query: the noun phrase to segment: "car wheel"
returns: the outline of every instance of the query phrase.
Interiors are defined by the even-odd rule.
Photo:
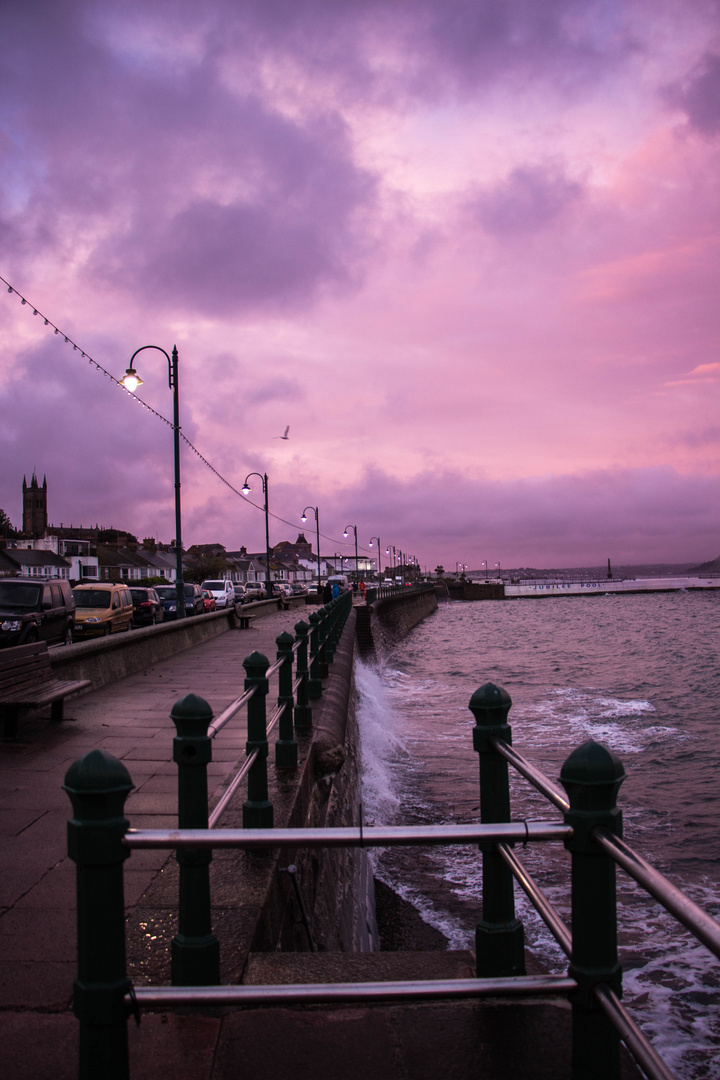
[[[37,643],[39,639],[38,636],[37,631],[33,630],[28,633],[28,634],[25,640],[25,644]]]
[[[73,625],[68,625],[65,630],[63,641],[63,645],[71,645],[73,642]]]

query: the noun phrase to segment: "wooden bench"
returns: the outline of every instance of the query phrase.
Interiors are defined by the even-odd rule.
[[[5,739],[13,739],[17,737],[18,718],[21,709],[38,708],[51,704],[51,721],[60,723],[63,719],[64,698],[91,685],[90,680],[78,680],[70,681],[58,679],[53,672],[46,642],[39,642],[0,650],[0,718],[3,722]]]
[[[238,622],[240,629],[249,629],[251,621],[255,616],[253,614],[247,613],[242,610],[242,605],[236,604],[234,608],[235,612],[235,616]]]

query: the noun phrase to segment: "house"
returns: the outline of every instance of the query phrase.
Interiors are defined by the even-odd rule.
[[[16,568],[13,576],[48,578],[62,578],[70,580],[71,574],[71,562],[51,551],[37,550],[30,548],[5,548],[2,553],[5,559]]]

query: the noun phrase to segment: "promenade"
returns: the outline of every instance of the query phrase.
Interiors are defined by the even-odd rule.
[[[58,727],[41,718],[21,723],[17,742],[0,744],[0,1035],[3,1080],[77,1080],[78,1026],[70,1006],[76,967],[75,865],[67,857],[66,825],[71,805],[62,785],[67,768],[86,752],[100,747],[125,762],[135,786],[125,806],[133,827],[173,827],[177,820],[177,772],[171,756],[175,727],[168,714],[177,700],[190,691],[207,699],[216,714],[240,693],[245,674],[241,662],[255,648],[274,660],[276,636],[307,615],[303,609],[256,618],[248,630],[235,629],[66,703],[67,721]],[[570,1011],[562,1003],[450,1003],[195,1011],[191,1013],[144,1013],[139,1027],[129,1021],[131,1080],[171,1077],[175,1080],[315,1080],[318,1070],[337,1080],[460,1080],[520,1077],[547,1080],[569,1078]],[[472,977],[473,955],[441,951],[367,954],[251,954],[242,977],[245,982],[319,982]],[[143,980],[145,955],[163,953],[175,927],[175,912],[168,901],[165,922],[150,910],[147,897],[162,892],[163,867],[170,872],[167,852],[135,851],[125,869],[130,965],[134,978]],[[244,712],[215,737],[209,775],[212,798],[244,759],[245,733]],[[232,982],[237,956],[225,959],[222,979]]]

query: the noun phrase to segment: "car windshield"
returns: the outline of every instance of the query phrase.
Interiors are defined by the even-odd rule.
[[[151,600],[152,598],[148,590],[142,589],[131,589],[130,591],[133,601],[139,602],[143,602],[147,600]]]
[[[88,608],[105,609],[110,607],[111,597],[111,592],[107,590],[93,589],[89,590],[73,590],[73,594],[77,608]]]
[[[16,585],[0,582],[0,606],[34,609],[39,607],[40,597],[40,587],[31,583]]]
[[[157,594],[161,599],[166,600],[175,599],[177,595],[176,589],[173,587],[163,587],[161,586],[156,589]]]
[[[210,580],[203,583],[203,588],[208,590],[223,591],[225,588],[225,581],[216,581]]]

